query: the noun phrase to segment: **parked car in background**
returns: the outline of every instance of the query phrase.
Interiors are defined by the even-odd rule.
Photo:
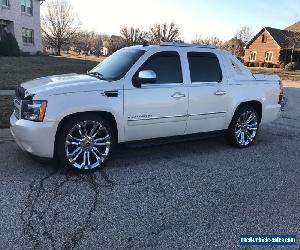
[[[23,150],[40,157],[58,158],[61,164],[69,168],[84,171],[97,170],[112,154],[117,143],[214,131],[224,131],[231,145],[241,148],[249,147],[256,139],[260,124],[271,122],[277,118],[280,112],[280,104],[283,94],[282,83],[277,75],[253,74],[235,57],[228,52],[205,45],[192,45],[181,43],[162,43],[161,45],[143,46],[135,46],[122,49],[113,54],[85,75],[72,74],[44,77],[23,83],[16,91],[15,110],[10,119],[11,131],[18,144]]]

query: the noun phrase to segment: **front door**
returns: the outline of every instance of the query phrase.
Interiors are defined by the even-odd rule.
[[[211,52],[188,52],[187,56],[190,73],[189,96],[189,108],[188,113],[189,117],[187,123],[187,132],[188,134],[213,131],[218,130],[222,130],[225,128],[225,124],[227,107],[227,85],[222,76],[222,71],[217,55]]]
[[[129,141],[162,137],[184,134],[186,127],[188,100],[188,94],[185,86],[183,82],[182,70],[182,66],[179,54],[176,52],[159,52],[149,57],[144,64],[140,68],[137,73],[143,70],[153,70],[156,74],[156,83],[142,84],[141,88],[132,87],[124,90],[124,119],[126,120],[125,129],[125,140]]]

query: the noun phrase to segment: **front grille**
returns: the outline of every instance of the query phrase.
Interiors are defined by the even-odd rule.
[[[25,93],[26,89],[20,86],[18,87],[17,88],[15,92],[16,97],[22,100],[23,99],[25,99]]]

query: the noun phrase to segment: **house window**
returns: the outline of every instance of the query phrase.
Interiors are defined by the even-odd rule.
[[[28,44],[34,44],[34,31],[31,29],[22,28],[22,37],[23,43]]]
[[[8,8],[9,6],[9,0],[1,0],[1,4],[3,8],[4,7]]]
[[[267,37],[264,33],[262,36],[262,43],[266,43],[267,41]]]
[[[268,62],[272,62],[273,54],[273,52],[269,52],[271,51],[265,53],[265,61]]]
[[[33,14],[32,9],[32,0],[21,0],[21,12],[24,13],[31,15]]]
[[[250,59],[249,57],[250,61],[256,61],[257,52],[255,51],[251,51],[250,54]]]

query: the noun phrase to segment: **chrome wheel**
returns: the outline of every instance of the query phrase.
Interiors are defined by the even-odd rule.
[[[250,110],[249,110],[242,112],[238,119],[235,126],[235,137],[238,144],[242,146],[246,146],[250,144],[255,138],[257,133],[259,124],[257,116],[255,112]]]
[[[89,170],[99,167],[103,163],[107,157],[109,153],[110,149],[111,139],[107,129],[104,125],[97,121],[84,121],[77,124],[71,129],[66,138],[65,143],[65,153],[68,160],[74,167],[78,169]]]

